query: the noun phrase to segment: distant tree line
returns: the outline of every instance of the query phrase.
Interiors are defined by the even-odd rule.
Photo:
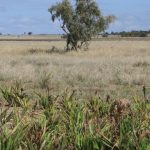
[[[139,30],[141,31],[129,31],[115,32],[110,32],[112,33],[105,32],[103,35],[103,37],[113,36],[128,37],[146,37],[150,36],[150,30],[146,31]]]
[[[29,33],[24,32],[23,35],[32,35],[34,33],[30,32],[27,32]],[[3,33],[0,32],[0,35],[3,35]],[[12,34],[8,34],[6,35],[10,35]],[[4,35],[5,35],[6,34],[4,34]]]

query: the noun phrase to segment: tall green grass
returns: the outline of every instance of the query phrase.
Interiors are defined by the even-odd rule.
[[[88,99],[84,99],[77,97],[75,91],[70,91],[68,90],[58,95],[43,94],[37,94],[35,100],[28,96],[20,86],[2,89],[0,90],[3,97],[3,101],[0,107],[0,150],[24,150],[28,149],[33,150],[59,150],[63,149],[74,150],[74,149],[81,150],[129,150],[150,150],[150,103],[139,98],[135,97],[130,101],[129,105],[122,106],[122,104],[116,101],[102,100],[98,94]]]

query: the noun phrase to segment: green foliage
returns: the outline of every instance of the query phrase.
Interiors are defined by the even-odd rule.
[[[9,88],[5,88],[4,90],[4,88],[0,88],[0,90],[5,101],[6,101],[6,105],[10,107],[16,106],[17,107],[27,108],[29,104],[29,98],[27,94],[25,92],[23,88],[22,89],[19,83],[16,83],[16,86],[13,86]]]
[[[53,23],[57,18],[60,21],[61,27],[67,36],[67,50],[71,49],[74,50],[78,50],[76,49],[81,48],[84,46],[88,47],[88,41],[90,41],[92,37],[93,36],[94,36],[102,31],[104,31],[113,20],[114,22],[115,17],[114,16],[110,16],[106,17],[102,16],[101,12],[95,1],[91,0],[75,0],[75,4],[76,5],[72,6],[70,1],[68,0],[63,0],[62,2],[58,3],[55,5],[50,7],[48,11],[51,13]]]
[[[38,149],[42,150],[53,149],[74,149],[85,150],[90,149],[94,150],[105,149],[103,150],[120,149],[124,150],[129,149],[135,149],[148,150],[150,146],[149,142],[150,138],[150,125],[149,127],[150,119],[149,121],[150,104],[147,102],[142,100],[137,97],[134,97],[131,104],[124,109],[121,103],[116,103],[116,101],[110,101],[102,100],[97,93],[88,100],[80,99],[76,97],[76,91],[70,92],[72,91],[67,90],[59,95],[50,95],[50,92],[46,95],[42,94],[38,94],[37,102],[38,104],[34,107],[27,107],[26,112],[17,102],[17,107],[13,99],[13,104],[11,108],[7,106],[1,108],[0,115],[0,149],[4,150],[5,149],[29,149],[34,150]],[[30,105],[33,105],[33,103],[30,99]],[[4,93],[2,97],[6,97]],[[1,90],[2,94],[5,91]]]

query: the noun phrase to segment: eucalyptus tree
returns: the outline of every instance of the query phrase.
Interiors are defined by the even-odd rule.
[[[95,0],[74,0],[75,4],[76,5],[72,5],[72,3],[68,0],[61,0],[63,1],[57,3],[49,8],[48,10],[51,14],[51,18],[53,22],[57,19],[60,23],[60,25],[66,36],[67,40],[67,50],[76,50],[83,47],[88,48],[88,44],[90,40],[91,42],[92,37],[101,32],[107,29],[108,25],[114,20],[114,16],[103,16]]]

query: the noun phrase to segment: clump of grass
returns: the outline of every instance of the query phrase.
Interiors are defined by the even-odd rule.
[[[27,51],[31,54],[34,54],[43,53],[44,51],[45,50],[32,48]]]
[[[114,78],[112,82],[116,84],[117,85],[126,85],[127,83],[123,81],[123,79],[121,75],[120,71],[116,70],[118,71],[114,74]]]
[[[39,67],[48,66],[49,64],[49,62],[41,61],[34,63]]]
[[[10,63],[11,66],[14,67],[18,64],[18,62],[14,60],[13,59]]]
[[[77,76],[77,80],[80,82],[85,82],[86,80],[86,79],[82,74],[78,74]]]
[[[51,49],[48,49],[44,52],[49,53],[51,54],[52,53],[61,53],[61,51],[57,48],[54,46],[53,45]]]
[[[38,84],[41,89],[45,89],[49,87],[51,83],[50,83],[52,76],[50,73],[43,72],[45,73],[41,73],[43,74],[39,77]]]
[[[5,81],[6,79],[4,75],[2,74],[0,74],[0,81]]]
[[[150,64],[146,61],[140,61],[138,62],[134,64],[133,63],[133,67],[146,67],[150,66]]]
[[[48,54],[57,53],[62,54],[60,53],[65,53],[65,51],[63,51],[54,46],[51,47],[53,48],[47,49],[38,49],[32,48],[28,50],[28,53],[31,54],[41,54],[39,53]]]

